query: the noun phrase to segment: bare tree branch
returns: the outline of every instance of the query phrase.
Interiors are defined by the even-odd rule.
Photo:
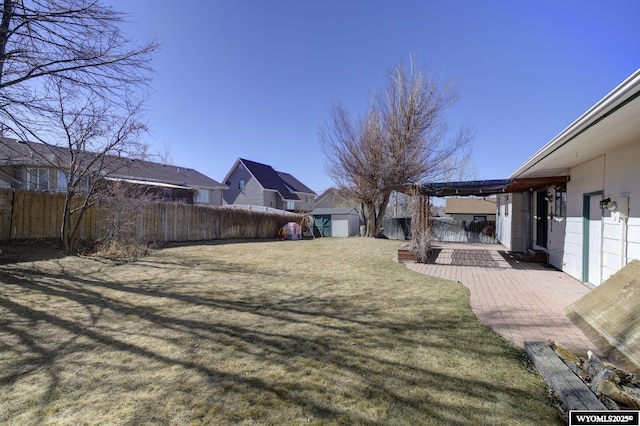
[[[330,118],[320,130],[320,141],[325,157],[325,169],[339,189],[346,191],[364,206],[368,236],[376,236],[379,232],[393,186],[428,179],[443,177],[467,164],[471,151],[472,128],[462,128],[453,139],[446,139],[448,132],[445,119],[446,112],[457,100],[458,96],[451,83],[441,85],[430,72],[416,69],[412,63],[408,69],[399,64],[389,73],[386,88],[373,97],[363,117],[353,120],[341,105],[334,106],[330,111]]]
[[[27,119],[55,101],[47,87],[52,78],[63,80],[96,96],[117,103],[124,97],[131,97],[131,93],[146,89],[151,77],[150,57],[158,45],[158,41],[151,41],[141,46],[136,46],[122,34],[121,26],[125,23],[125,16],[96,0],[4,0],[0,28],[0,123],[4,132],[22,138],[35,131]]]

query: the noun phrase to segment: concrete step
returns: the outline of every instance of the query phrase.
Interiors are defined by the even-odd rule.
[[[542,250],[538,250],[528,249],[526,253],[518,254],[516,255],[520,260],[525,262],[540,263],[548,263],[548,254]]]

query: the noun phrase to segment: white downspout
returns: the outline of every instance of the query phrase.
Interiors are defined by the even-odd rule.
[[[620,269],[627,265],[627,256],[628,246],[627,242],[628,234],[629,201],[629,196],[621,196],[617,201],[618,207],[617,205],[618,211],[616,212],[619,217],[621,228],[620,235],[621,233],[620,242]]]
[[[620,263],[620,269],[626,266],[627,260],[627,224],[628,218],[621,215],[621,247],[620,254],[621,252]]]

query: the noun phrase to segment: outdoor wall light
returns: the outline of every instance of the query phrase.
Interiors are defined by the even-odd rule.
[[[600,208],[602,209],[606,209],[610,211],[615,211],[617,208],[617,203],[609,198],[607,198],[600,201]]]

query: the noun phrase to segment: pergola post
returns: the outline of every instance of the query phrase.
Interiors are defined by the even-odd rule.
[[[419,244],[419,241],[424,238],[424,236],[428,234],[430,219],[430,197],[422,193],[416,188],[411,194],[413,198],[414,205],[412,223],[412,246],[416,248]]]

